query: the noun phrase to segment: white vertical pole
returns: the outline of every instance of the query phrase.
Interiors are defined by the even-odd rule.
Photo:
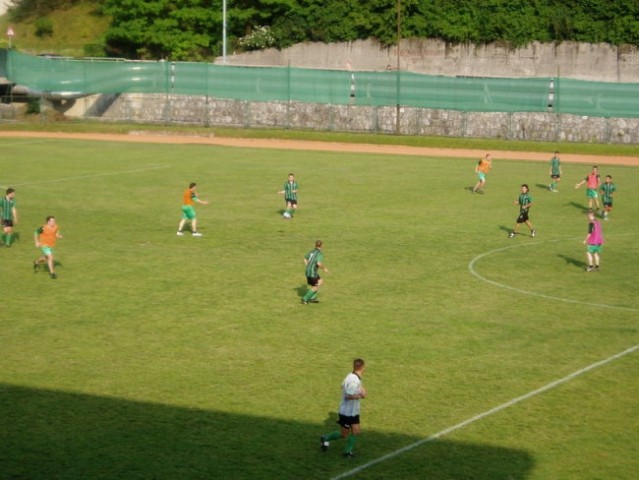
[[[223,52],[223,63],[226,64],[227,62],[227,0],[223,0],[223,48],[222,46]]]

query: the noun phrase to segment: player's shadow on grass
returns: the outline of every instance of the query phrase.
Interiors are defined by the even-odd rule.
[[[298,297],[301,299],[306,294],[308,290],[308,286],[305,284],[301,284],[301,285],[294,289],[297,293]]]
[[[543,189],[544,190],[549,191],[549,187],[548,184],[537,183],[535,186],[539,189]]]
[[[0,418],[10,419],[11,425],[3,434],[0,470],[2,478],[51,478],[120,480],[129,478],[167,480],[212,479],[305,479],[310,480],[330,478],[408,446],[414,446],[392,459],[393,470],[400,473],[397,478],[419,479],[469,478],[491,480],[525,480],[535,466],[532,456],[526,451],[496,446],[494,436],[488,444],[460,442],[444,439],[426,442],[421,438],[400,433],[376,431],[368,423],[353,459],[342,459],[343,439],[333,441],[326,452],[320,451],[320,435],[339,429],[337,425],[324,425],[321,418],[305,422],[290,420],[284,414],[259,416],[239,413],[238,407],[232,412],[182,407],[91,395],[0,384]],[[241,397],[247,394],[241,381],[237,386],[237,394]],[[210,396],[216,396],[215,384],[210,384]],[[275,381],[273,394],[280,395],[280,389]],[[373,468],[390,468],[382,463]]]
[[[587,206],[577,202],[572,201],[572,202],[567,203],[568,206],[572,206],[580,210],[584,213],[586,213],[589,209]]]
[[[35,273],[44,272],[48,274],[49,273],[48,266],[45,261],[45,263],[39,263],[35,269],[34,270]],[[54,259],[53,264],[54,269],[55,269],[59,267],[63,267],[62,263]]]
[[[586,263],[584,262],[563,254],[558,254],[558,257],[562,258],[566,263],[567,264],[572,265],[578,267],[582,269],[586,267]]]

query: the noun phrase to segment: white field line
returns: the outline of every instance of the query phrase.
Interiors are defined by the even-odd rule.
[[[477,415],[453,426],[447,428],[435,434],[406,446],[332,478],[332,480],[337,480],[349,477],[373,466],[393,458],[462,428],[531,398],[546,392],[572,380],[581,375],[619,359],[636,351],[639,350],[639,344],[636,345],[614,355],[576,371],[560,379],[554,381],[546,385]]]
[[[152,166],[138,169],[121,171],[105,173],[82,175],[70,177],[64,177],[53,179],[34,182],[30,182],[15,184],[11,184],[11,187],[39,185],[49,183],[55,183],[73,180],[103,177],[108,176],[113,176],[132,173],[136,173],[166,168],[169,168],[169,165],[162,165],[158,166]],[[2,188],[6,188],[9,186],[0,186]]]
[[[586,302],[564,298],[551,296],[543,294],[520,289],[491,280],[479,274],[474,268],[477,261],[487,256],[507,250],[521,247],[538,245],[544,243],[554,243],[565,240],[565,238],[550,240],[543,242],[532,242],[521,244],[511,245],[483,253],[472,259],[468,266],[470,273],[480,280],[498,287],[504,289],[510,290],[525,295],[534,296],[546,299],[551,300],[582,305],[600,308],[604,308],[622,310],[633,312],[639,312],[639,308],[627,307],[598,303]]]

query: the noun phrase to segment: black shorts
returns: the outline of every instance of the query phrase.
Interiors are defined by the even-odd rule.
[[[557,174],[552,174],[551,177],[553,179],[560,179],[561,175]]]
[[[291,204],[291,206],[297,206],[297,200],[289,199],[285,199],[286,205]]]
[[[528,212],[526,209],[525,211],[521,211],[516,221],[518,223],[524,223],[529,220],[529,217]]]
[[[311,286],[316,286],[318,283],[320,279],[320,276],[315,276],[317,277],[307,277],[307,284]]]
[[[2,227],[13,227],[14,225],[13,220],[9,219],[2,219],[1,221]]]
[[[347,416],[340,414],[339,415],[339,420],[336,422],[342,427],[348,429],[350,429],[352,425],[359,425],[360,423],[360,417],[359,415],[353,416]]]
[[[612,200],[607,202],[605,200],[603,203],[604,207],[612,208],[613,204]]]

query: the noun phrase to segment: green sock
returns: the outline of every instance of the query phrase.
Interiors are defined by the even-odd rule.
[[[325,440],[330,441],[338,439],[341,437],[341,433],[338,431],[334,431],[324,436]]]
[[[5,237],[5,244],[10,247],[12,239],[12,235],[10,234],[6,234]]]
[[[309,301],[311,297],[312,297],[315,292],[312,291],[314,290],[309,289],[306,293],[303,298],[304,301]]]
[[[345,452],[352,452],[354,448],[357,438],[356,436],[351,434],[348,438],[347,445],[345,449]]]

